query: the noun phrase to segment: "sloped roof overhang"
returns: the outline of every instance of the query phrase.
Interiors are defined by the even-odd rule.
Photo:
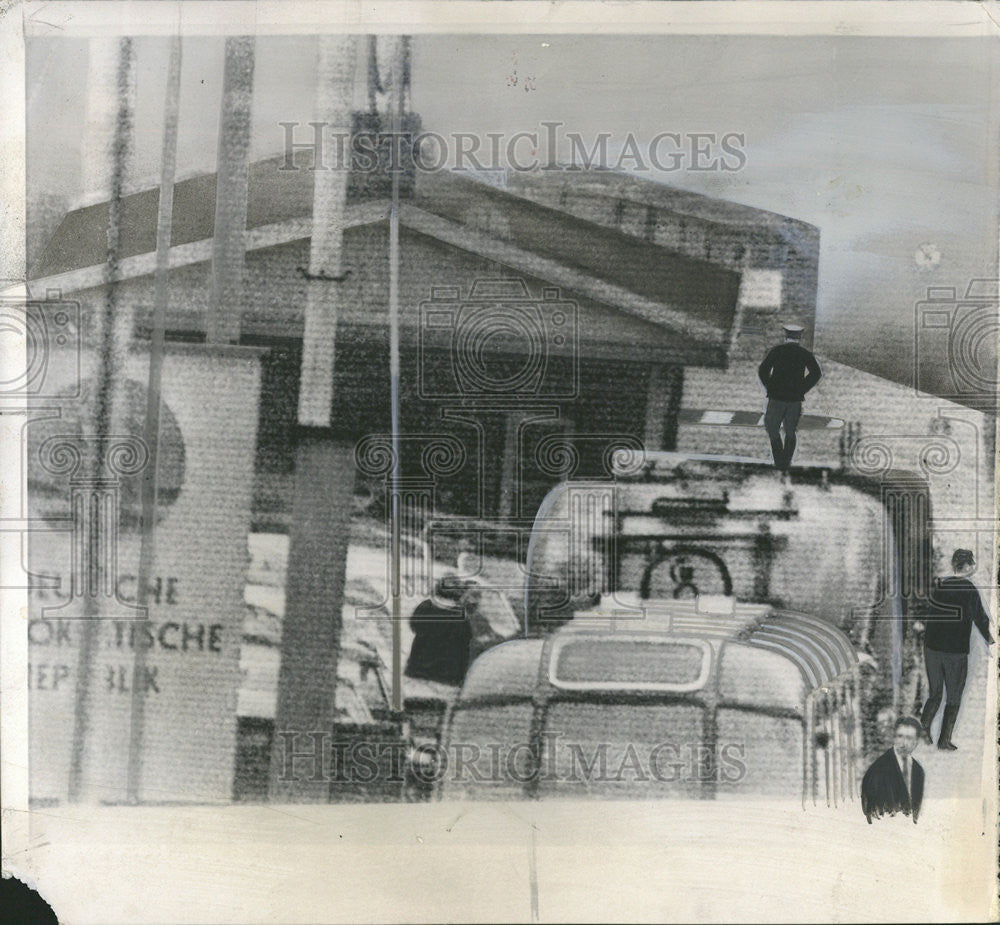
[[[548,205],[451,173],[418,175],[414,197],[400,204],[401,227],[582,296],[655,326],[666,340],[680,336],[707,365],[724,365],[737,317],[736,306],[740,273],[711,262],[692,258]],[[313,174],[307,170],[282,173],[279,158],[252,165],[245,241],[248,253],[310,238]],[[35,297],[54,289],[66,294],[103,285],[107,279],[104,253],[109,206],[106,201],[67,214],[43,255],[28,285]],[[170,263],[171,269],[212,260],[215,176],[193,177],[177,183]],[[125,196],[121,208],[123,251],[118,262],[116,280],[151,276],[155,267],[155,230],[159,191],[153,187]],[[343,219],[344,230],[388,222],[390,204],[384,200],[348,202]],[[477,222],[484,209],[499,220],[499,226]]]

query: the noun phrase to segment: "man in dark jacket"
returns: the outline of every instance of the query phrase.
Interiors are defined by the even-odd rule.
[[[861,791],[862,810],[869,823],[885,814],[893,815],[898,812],[911,815],[915,824],[921,807],[924,785],[924,772],[922,766],[910,756],[918,743],[920,725],[916,719],[904,716],[895,723],[893,746],[872,763],[864,775]]]
[[[784,324],[785,341],[770,350],[758,369],[758,375],[767,392],[768,398],[764,421],[765,428],[770,439],[775,467],[782,471],[788,471],[796,445],[796,427],[799,420],[804,395],[819,382],[822,372],[813,354],[800,343],[803,329],[800,325]],[[779,431],[784,425],[784,442]]]
[[[435,596],[446,603],[442,605],[431,598],[420,603],[411,614],[410,623],[414,636],[405,671],[408,677],[454,686],[462,685],[469,664],[472,635],[462,602],[469,583],[449,575],[437,583]]]
[[[931,743],[930,727],[942,701],[942,693],[946,689],[947,697],[938,743],[938,749],[956,750],[951,738],[957,717],[966,680],[971,631],[973,623],[988,645],[992,645],[994,641],[990,631],[990,618],[983,606],[978,590],[968,577],[976,571],[973,553],[966,549],[956,549],[952,557],[953,575],[936,581],[932,597],[940,613],[926,621],[924,633],[924,652],[929,691],[929,695],[921,714],[922,733],[926,742]]]
[[[517,635],[520,628],[512,608],[501,593],[476,579],[450,575],[442,578],[436,585],[434,596],[420,603],[409,618],[414,637],[404,673],[409,677],[454,686],[462,684],[472,661],[486,650]]]

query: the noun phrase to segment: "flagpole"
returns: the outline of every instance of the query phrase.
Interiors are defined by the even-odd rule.
[[[142,483],[142,530],[137,581],[139,606],[143,608],[143,621],[148,623],[149,586],[155,557],[155,524],[157,500],[162,374],[165,333],[165,319],[169,298],[169,266],[179,113],[179,97],[182,56],[182,38],[177,35],[172,38],[166,94],[162,152],[155,277],[155,297],[150,344],[146,411],[143,436],[149,455]],[[142,748],[145,723],[145,684],[143,680],[146,660],[146,645],[136,644],[134,652],[134,662],[127,778],[127,800],[132,803],[139,802],[142,765]]]
[[[400,553],[400,426],[399,389],[400,367],[399,341],[399,171],[401,166],[394,162],[401,125],[404,101],[403,82],[405,37],[396,45],[392,71],[392,96],[390,105],[391,145],[390,167],[392,183],[389,229],[389,315],[392,459],[390,514],[391,555],[392,635],[392,706],[394,711],[401,712],[403,704],[402,687],[402,643]]]
[[[120,295],[122,245],[120,225],[125,184],[132,158],[136,85],[135,45],[132,37],[124,36],[114,42],[113,64],[103,58],[108,49],[103,41],[90,39],[90,53],[98,59],[90,65],[95,95],[111,93],[116,105],[113,113],[98,113],[96,137],[88,140],[98,156],[109,156],[111,163],[106,256],[103,275],[103,298],[95,318],[97,363],[92,424],[97,444],[97,457],[91,461],[90,477],[98,480],[109,477],[108,462],[103,453],[109,439],[121,425],[124,412],[125,361],[132,334],[132,313],[130,303]],[[84,616],[80,631],[67,794],[68,802],[94,802],[99,792],[95,771],[93,708],[93,672],[98,656],[101,609],[97,596],[90,589],[84,596]],[[87,543],[86,561],[80,564],[92,578],[107,581],[106,562],[101,562],[100,545],[116,541],[98,531]],[[108,116],[114,117],[110,140],[101,131],[108,126]],[[113,89],[104,83],[110,76],[104,68],[113,67]]]

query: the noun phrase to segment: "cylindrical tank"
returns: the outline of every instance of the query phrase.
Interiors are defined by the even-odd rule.
[[[929,499],[925,484],[906,473],[887,473],[879,480],[825,468],[796,470],[789,484],[772,468],[758,463],[669,455],[640,474],[604,481],[565,482],[551,491],[540,506],[529,542],[525,588],[526,633],[543,632],[595,608],[641,619],[635,600],[701,598],[757,603],[822,618],[846,632],[866,666],[865,701],[873,722],[878,711],[909,712],[919,661],[907,621],[919,618],[921,597],[930,572]]]
[[[893,479],[874,480],[830,469],[800,470],[787,484],[773,468],[749,462],[702,459],[674,454],[639,475],[604,481],[566,481],[551,491],[538,510],[528,549],[525,606],[528,632],[565,621],[603,598],[601,606],[614,605],[615,591],[636,594],[643,598],[691,598],[699,596],[726,596],[818,616],[847,631],[858,644],[876,644],[873,634],[890,639],[877,618],[903,615],[927,568],[929,501],[924,491],[921,504],[903,505],[893,502]],[[900,522],[901,512],[924,510],[920,523]]]

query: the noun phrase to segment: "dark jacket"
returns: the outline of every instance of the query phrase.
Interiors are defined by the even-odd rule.
[[[758,375],[767,392],[768,397],[776,400],[794,402],[803,400],[805,394],[818,383],[822,375],[819,365],[814,356],[809,350],[797,343],[786,342],[771,348],[758,370]]]
[[[905,781],[892,747],[872,763],[864,775],[861,792],[862,810],[870,825],[874,818],[879,818],[884,814],[892,815],[898,812],[910,815],[916,823],[921,806],[924,784],[924,772],[922,766],[911,757],[910,764],[911,793],[907,793]]]
[[[974,623],[986,643],[992,643],[989,616],[983,606],[980,595],[974,584],[966,578],[952,576],[936,580],[932,597],[940,616],[925,620],[924,646],[938,652],[961,654],[969,654],[971,629]]]
[[[451,685],[462,685],[469,664],[472,633],[462,607],[449,608],[441,607],[429,599],[420,603],[411,614],[410,623],[414,636],[405,671],[406,676]]]

